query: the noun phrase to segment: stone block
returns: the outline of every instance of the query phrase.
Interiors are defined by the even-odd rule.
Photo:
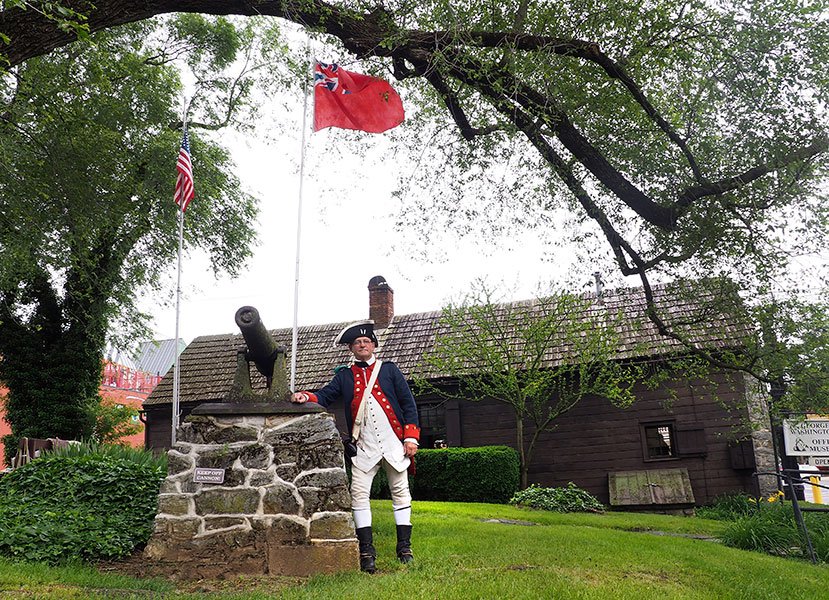
[[[268,545],[268,574],[273,575],[299,577],[304,577],[320,573],[328,574],[346,571],[357,571],[359,567],[359,555],[358,546],[356,541],[317,543],[298,545]]]
[[[278,465],[283,464],[296,464],[299,456],[298,448],[292,447],[281,448],[279,447],[274,447],[274,451],[273,462]]]
[[[211,489],[204,489],[194,497],[195,507],[195,512],[200,515],[245,514],[252,514],[257,512],[260,502],[260,498],[258,490],[247,488],[228,489],[222,488],[213,488]]]
[[[197,518],[181,519],[156,516],[153,532],[145,548],[144,554],[147,558],[155,560],[173,560],[186,559],[186,552],[182,554],[183,549],[188,549],[192,540],[199,532],[201,520]]]
[[[216,424],[210,417],[193,415],[189,415],[183,423],[181,423],[177,432],[177,441],[198,444],[205,444],[205,433],[210,431],[216,428]]]
[[[239,453],[239,459],[243,467],[250,469],[262,469],[267,468],[271,461],[270,456],[271,451],[270,447],[259,444],[252,444],[241,449]]]
[[[159,534],[175,540],[189,539],[198,534],[201,522],[200,518],[169,518],[157,517],[154,522],[154,530],[153,535]]]
[[[298,517],[284,516],[276,516],[272,517],[257,517],[251,519],[251,524],[254,530],[261,531],[269,543],[288,544],[300,544],[309,542],[309,524],[307,520]]]
[[[322,470],[307,472],[301,474],[294,480],[294,484],[298,487],[306,487],[329,488],[339,487],[347,485],[347,480],[345,470],[341,468],[330,468]]]
[[[294,463],[284,463],[276,465],[276,473],[279,478],[285,481],[293,481],[301,471],[298,466]]]
[[[320,514],[311,520],[309,534],[312,540],[333,540],[354,539],[356,534],[353,521],[351,515],[345,512],[327,513]]]
[[[159,494],[166,494],[181,493],[180,482],[174,479],[166,478],[162,483],[159,490]]]
[[[203,484],[199,483],[193,481],[192,475],[191,475],[183,479],[178,482],[179,483],[180,491],[183,493],[195,494],[201,491]]]
[[[346,512],[350,510],[351,506],[351,498],[349,490],[345,485],[340,487],[326,489],[307,487],[298,488],[298,491],[303,500],[304,512],[304,516],[309,517],[318,512]]]
[[[262,509],[264,514],[277,514],[298,515],[301,508],[301,499],[296,492],[296,488],[290,484],[283,482],[278,482],[270,486],[265,487],[265,494],[262,500]]]
[[[211,448],[205,449],[200,452],[196,460],[196,466],[202,468],[215,468],[230,469],[239,456],[241,449],[237,448],[232,448],[224,445]]]
[[[297,463],[302,471],[313,469],[326,468],[337,466],[343,466],[343,447],[341,441],[330,441],[308,449],[304,452],[298,454],[297,459]]]
[[[339,436],[333,416],[328,413],[317,413],[294,418],[280,427],[263,430],[262,441],[272,445],[275,449],[285,447],[308,447],[329,440],[338,440]]]
[[[168,474],[171,475],[181,474],[193,469],[194,465],[194,457],[183,454],[177,450],[172,449],[167,452],[168,468]]]
[[[276,476],[275,472],[270,470],[266,471],[260,470],[251,470],[248,485],[255,488],[271,485],[276,482]]]
[[[192,512],[192,505],[191,496],[187,494],[160,494],[158,500],[158,512],[162,514],[167,514],[175,516],[186,516]]]
[[[204,443],[213,444],[226,444],[240,442],[256,441],[260,433],[255,427],[236,425],[216,428],[203,432]]]
[[[220,529],[224,529],[232,527],[245,526],[248,524],[248,520],[243,517],[232,517],[223,516],[219,517],[204,517],[204,528],[206,532]]]

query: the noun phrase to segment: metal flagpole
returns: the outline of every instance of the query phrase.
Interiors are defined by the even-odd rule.
[[[183,242],[183,232],[184,210],[180,208],[178,217],[179,227],[179,239],[177,265],[176,303],[175,316],[175,354],[173,388],[172,419],[172,426],[171,443],[174,447],[176,443],[176,433],[179,422],[179,401],[180,379],[180,364],[178,347],[180,316],[181,274],[181,262]]]
[[[177,261],[176,302],[175,312],[174,365],[174,371],[173,386],[171,447],[175,446],[177,429],[179,422],[180,362],[178,349],[179,339],[181,282],[184,214],[186,204],[183,200],[180,204],[178,218],[178,231],[179,237]],[[187,105],[185,99],[183,111],[183,132],[186,132],[187,124]]]
[[[302,210],[306,141],[308,95],[308,77],[304,83],[304,95],[301,142],[301,154],[299,184],[297,216],[296,249],[295,274],[294,305],[291,361],[290,390],[295,391],[298,336],[298,308],[299,288]],[[310,46],[309,40],[306,47],[308,58],[311,68],[311,75],[313,79],[314,64],[311,59]]]

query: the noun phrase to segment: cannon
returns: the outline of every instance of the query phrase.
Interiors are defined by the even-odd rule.
[[[266,377],[268,389],[272,383],[275,363],[280,352],[284,355],[287,350],[283,347],[278,347],[265,327],[256,308],[251,306],[243,306],[236,311],[235,321],[243,336],[247,347],[246,360],[254,363],[258,371]]]
[[[263,402],[287,399],[289,393],[286,372],[286,347],[277,345],[263,324],[257,309],[251,306],[243,306],[236,311],[235,321],[243,336],[246,347],[237,349],[237,369],[233,386],[225,401],[235,402],[242,401],[254,401]],[[267,394],[257,394],[251,389],[250,374],[250,362],[255,365],[258,371],[265,377],[268,390]]]

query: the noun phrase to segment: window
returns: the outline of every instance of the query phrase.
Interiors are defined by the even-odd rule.
[[[442,403],[432,404],[423,403],[418,406],[419,419],[421,428],[420,445],[423,448],[434,448],[436,443],[440,440],[445,442],[446,438],[446,417],[445,404],[441,402]]]
[[[677,457],[676,436],[675,427],[672,422],[662,422],[660,423],[647,423],[641,425],[641,432],[644,456],[646,461],[670,459]]]

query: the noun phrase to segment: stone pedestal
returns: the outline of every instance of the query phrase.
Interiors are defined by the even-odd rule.
[[[302,576],[359,569],[359,558],[352,517],[341,442],[333,417],[318,407],[254,403],[243,405],[216,404],[199,406],[178,429],[176,446],[168,452],[169,472],[161,487],[153,534],[144,552],[155,573],[190,579],[234,577],[241,574]],[[224,481],[220,484],[194,482],[196,469],[224,469]]]

